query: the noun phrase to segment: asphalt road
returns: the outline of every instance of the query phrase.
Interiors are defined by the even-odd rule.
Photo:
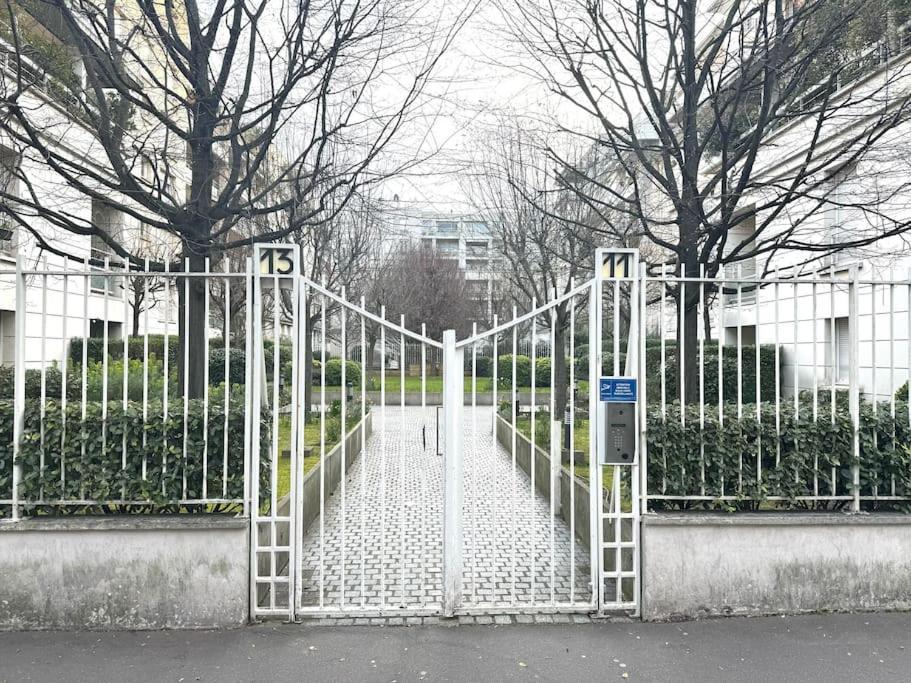
[[[911,679],[911,614],[861,614],[718,620],[673,624],[612,623],[551,625],[378,627],[306,627],[291,625],[267,625],[222,632],[41,632],[0,634],[0,681],[321,681],[518,680],[817,681],[878,681]]]

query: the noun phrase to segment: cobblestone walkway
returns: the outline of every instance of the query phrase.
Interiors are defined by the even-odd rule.
[[[302,605],[319,606],[321,591],[325,608],[437,607],[442,601],[442,458],[436,454],[436,408],[389,407],[373,409],[374,432],[363,456],[348,470],[344,503],[339,488],[326,503],[323,539],[318,519],[305,531],[302,556]],[[515,604],[586,601],[590,598],[588,549],[576,541],[574,562],[569,528],[557,515],[552,524],[550,501],[532,492],[530,479],[519,467],[513,472],[510,454],[496,444],[491,432],[492,408],[465,408],[464,415],[463,604],[508,606]],[[551,569],[551,537],[553,541],[553,577]]]

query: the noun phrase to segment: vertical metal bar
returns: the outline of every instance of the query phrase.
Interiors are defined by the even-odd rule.
[[[189,388],[188,374],[189,370],[189,339],[190,319],[189,315],[190,277],[184,276],[184,329],[181,340],[183,351],[183,430],[182,453],[182,498],[187,497],[188,422]],[[185,258],[184,265],[184,274],[190,273],[190,265],[189,258]]]
[[[21,443],[24,426],[25,402],[25,367],[26,363],[25,350],[27,308],[26,303],[26,288],[27,284],[23,271],[23,258],[20,253],[16,258],[16,313],[14,323],[15,346],[14,351],[14,408],[13,441],[12,488],[12,503],[11,516],[14,521],[20,519],[21,515],[19,489],[22,474],[21,461]]]
[[[149,391],[148,382],[149,370],[148,366],[149,356],[149,299],[150,295],[149,286],[149,258],[145,257],[144,270],[146,274],[143,278],[143,300],[144,304],[143,317],[143,408],[143,425],[148,424],[148,413]],[[142,460],[141,465],[143,482],[147,479],[148,460],[147,455],[147,434],[144,428],[142,440]],[[168,380],[165,375],[165,382]]]
[[[471,401],[472,411],[471,432],[472,436],[471,457],[468,467],[468,481],[470,485],[468,493],[471,531],[470,530],[471,547],[470,551],[471,555],[470,577],[472,602],[477,603],[476,567],[478,550],[476,524],[476,506],[480,503],[480,498],[477,494],[477,483],[478,479],[476,450],[478,441],[477,428],[477,342],[473,342],[471,346]],[[477,322],[472,324],[472,337],[477,337]]]
[[[87,399],[87,392],[88,340],[90,332],[89,319],[89,295],[91,287],[91,282],[89,272],[89,260],[87,256],[84,260],[83,293],[83,329],[81,385],[80,430],[80,462],[85,464],[87,434],[86,427]],[[80,476],[80,499],[85,499],[85,479]]]
[[[877,322],[876,285],[871,282],[870,287],[871,311],[871,373],[870,392],[873,406],[875,411],[878,401],[878,381],[877,346],[878,335],[877,334]],[[872,429],[873,448],[873,452],[878,453],[878,429]],[[879,493],[878,484],[874,483],[872,490],[874,499],[878,497]],[[860,356],[855,356],[859,360]]]
[[[597,417],[598,401],[597,389],[601,372],[601,299],[602,291],[601,269],[596,262],[596,277],[593,281],[589,304],[589,472],[590,510],[589,537],[591,585],[591,598],[593,607],[599,610],[603,602],[603,584],[600,558],[602,554],[601,536],[603,523],[602,518],[602,487],[601,468],[598,457],[598,448],[600,436]]]
[[[661,396],[660,406],[662,423],[666,423],[667,413],[667,391],[666,384],[667,366],[666,343],[667,324],[665,307],[668,287],[667,278],[667,264],[662,264],[660,280],[659,320],[660,354],[661,358],[660,365],[660,374]],[[663,461],[661,494],[666,493],[667,485],[667,461],[666,450],[662,447],[662,457]],[[597,381],[593,377],[591,381]]]
[[[427,343],[421,342],[421,408],[422,424],[427,424],[426,387],[427,379],[426,373],[427,365]],[[426,563],[426,553],[420,553],[421,559],[421,605],[426,605],[427,598]],[[426,517],[427,505],[420,505],[420,532],[422,538],[426,538],[427,530],[427,522]],[[421,489],[422,499],[426,497],[427,485],[425,469],[421,468]],[[426,339],[426,323],[421,324],[421,335]]]
[[[326,471],[326,414],[327,406],[326,393],[327,389],[326,384],[326,337],[327,314],[326,295],[320,294],[320,354],[321,358],[320,399],[319,451],[320,455],[320,486],[319,501],[320,505],[319,522],[319,606],[323,609],[325,602],[325,527],[326,483],[325,475]],[[324,290],[326,281],[322,282]]]
[[[340,557],[340,607],[344,608],[345,604],[347,579],[346,572],[347,548],[347,507],[346,484],[347,460],[346,437],[347,403],[347,376],[346,372],[347,360],[347,344],[346,325],[347,313],[343,305],[339,310],[340,320],[340,345],[341,359],[340,378],[341,402],[340,417],[341,421],[340,436],[340,451],[341,461],[340,484],[341,520]],[[346,287],[341,287],[341,298],[347,302]]]
[[[210,303],[209,290],[210,260],[208,256],[204,260],[205,275],[201,278],[204,295],[204,309],[203,342],[204,346],[203,367],[204,380],[203,393],[203,430],[202,479],[201,490],[203,499],[208,499],[208,467],[209,445],[208,423],[209,405],[209,333]],[[275,297],[277,301],[279,297],[278,282],[276,282]],[[275,377],[275,382],[279,382],[279,377]]]
[[[780,392],[781,386],[780,369],[779,316],[780,318],[779,307],[780,297],[779,280],[780,276],[777,270],[775,272],[775,281],[773,286],[774,298],[774,326],[775,364],[774,379],[776,434],[776,468],[780,465],[781,446],[781,426],[780,403]]]
[[[280,514],[278,507],[278,472],[281,454],[279,450],[280,424],[281,313],[280,304],[280,278],[276,275],[271,277],[272,297],[272,330],[273,354],[271,374],[272,382],[271,413],[270,476],[270,506],[269,513],[272,536],[270,544],[271,575],[270,608],[276,610],[276,585],[275,580],[278,571],[276,554],[277,542],[277,518]]]
[[[830,268],[830,310],[831,322],[830,333],[831,337],[830,352],[832,365],[830,387],[830,413],[831,423],[834,427],[836,419],[836,387],[838,378],[837,359],[838,355],[837,342],[837,327],[835,311],[835,277],[834,264]],[[833,466],[831,472],[831,491],[833,496],[837,495],[837,467]],[[911,306],[909,306],[909,323],[911,323]],[[911,353],[911,344],[909,344],[909,353]]]
[[[248,507],[251,518],[251,536],[250,547],[251,559],[250,570],[251,592],[250,599],[251,611],[255,612],[258,605],[259,556],[257,552],[259,532],[258,520],[262,513],[260,498],[263,412],[262,408],[265,365],[263,358],[265,335],[262,311],[262,276],[259,272],[254,278],[252,271],[252,260],[248,260],[248,282],[247,319],[251,333],[246,347],[252,352],[247,358],[248,395],[252,400],[252,414],[250,420],[250,460],[249,477],[250,499]],[[272,545],[272,524],[268,522],[269,534],[269,545]]]
[[[569,340],[570,356],[568,400],[569,404],[569,423],[566,427],[569,431],[569,464],[570,468],[569,487],[570,563],[570,576],[569,599],[570,603],[575,603],[576,543],[575,516],[575,431],[574,427],[575,419],[575,402],[576,384],[575,367],[576,363],[575,332],[575,301],[571,300],[569,304],[570,308]],[[575,289],[573,281],[570,288]],[[590,378],[590,382],[594,382],[594,378]],[[591,348],[589,348],[589,356],[591,353]]]
[[[46,464],[45,457],[46,446],[45,439],[46,393],[46,347],[47,325],[47,261],[45,256],[42,261],[43,270],[42,277],[41,326],[40,355],[40,403],[39,407],[40,427],[40,457],[39,470],[43,483]],[[44,487],[42,482],[39,488],[39,499],[44,502]]]
[[[103,316],[102,371],[102,403],[101,407],[102,421],[102,441],[101,446],[103,461],[107,461],[107,436],[108,428],[107,421],[108,411],[109,365],[109,298],[112,292],[112,287],[110,275],[110,260],[105,257],[104,266]]]
[[[859,270],[854,266],[851,275],[852,279],[849,284],[849,342],[850,346],[849,359],[849,398],[852,423],[852,450],[854,461],[851,468],[853,493],[852,512],[860,512],[860,471],[858,463],[860,455],[859,428],[859,378],[858,374],[859,352],[858,310],[859,306]]]
[[[443,611],[446,616],[452,616],[460,605],[462,592],[462,533],[461,518],[463,490],[462,471],[461,416],[464,390],[462,374],[463,370],[462,350],[456,348],[455,330],[446,330],[443,334],[443,408],[445,437],[444,444],[444,457],[443,578]]]
[[[511,453],[510,508],[511,548],[511,583],[511,603],[515,605],[516,599],[517,567],[517,536],[516,491],[517,472],[516,455],[518,421],[517,364],[517,342],[518,336],[517,309],[513,305],[512,346],[512,380],[511,384],[512,394],[512,416]]]
[[[252,314],[253,306],[253,290],[252,259],[247,257],[245,265],[245,276],[244,280],[245,290],[245,371],[244,406],[252,406],[253,374],[254,357],[253,350],[254,331]],[[258,470],[251,473],[251,451],[252,421],[260,419],[254,411],[244,410],[244,482],[243,494],[244,500],[244,516],[248,518],[251,514],[250,489],[252,479],[258,477]],[[167,322],[165,328],[165,355],[167,358]],[[168,290],[166,286],[165,293],[167,307],[168,297]],[[166,307],[166,321],[168,316]],[[256,448],[260,447],[256,441]],[[254,527],[253,534],[257,533]]]
[[[556,337],[556,305],[552,304],[550,311],[550,404],[549,408],[550,418],[550,481],[549,485],[550,523],[550,605],[555,605],[556,599],[555,583],[556,579],[555,566],[556,559],[555,546],[556,509],[557,505],[556,499],[562,483],[560,471],[560,424],[556,411],[556,395],[557,385],[555,371],[558,355],[566,352],[561,348],[557,350]],[[554,293],[554,301],[557,297],[556,287]],[[575,560],[570,556],[570,564]]]
[[[498,373],[499,335],[494,333],[492,341],[493,347],[492,370],[492,400],[493,408],[490,458],[494,463],[499,456],[497,436],[497,430],[499,409],[498,404]],[[492,500],[492,525],[493,547],[499,548],[499,507],[498,503],[499,495],[493,495]],[[498,317],[495,313],[493,317],[493,328],[496,329],[498,325]]]
[[[231,379],[231,297],[230,293],[233,280],[227,275],[230,271],[228,258],[224,263],[224,270],[225,276],[224,281],[225,295],[224,308],[225,312],[224,319],[224,398],[223,410],[224,414],[223,435],[222,492],[222,498],[228,498],[228,489],[227,485],[229,472],[229,448],[230,398],[232,386]]]
[[[891,446],[894,456],[896,448],[896,431],[895,420],[896,416],[895,355],[895,289],[894,272],[890,267],[889,276],[889,360],[890,360],[888,389],[890,396],[891,438]],[[894,474],[890,477],[890,496],[896,496],[896,481]]]
[[[724,271],[718,271],[715,276],[717,295],[718,338],[717,379],[718,401],[718,412],[719,432],[723,434],[724,425],[724,349],[726,328],[725,323],[725,286],[727,282],[724,278]],[[721,497],[725,495],[725,481],[723,467],[719,479]]]
[[[699,414],[700,448],[700,495],[705,495],[705,446],[704,439],[705,417],[705,331],[702,324],[705,314],[705,269],[704,264],[700,262],[699,267],[698,320],[697,330],[699,361],[698,375],[699,385]],[[640,271],[640,287],[644,289],[645,285]],[[640,307],[640,315],[644,317],[644,307]],[[640,438],[640,450],[644,440]],[[644,466],[640,456],[640,467]],[[639,376],[644,377],[644,370]],[[647,419],[644,414],[641,419]],[[643,397],[643,404],[647,403]]]
[[[387,443],[386,400],[385,384],[386,376],[386,328],[385,324],[380,324],[380,333],[381,366],[380,381],[380,435],[381,439],[380,460],[380,498],[382,502],[380,512],[380,534],[379,538],[380,554],[380,602],[383,608],[386,604],[386,583],[385,570],[386,548],[386,459]],[[386,306],[381,306],[380,316],[385,323],[386,317]]]
[[[361,428],[360,433],[360,451],[361,465],[360,469],[361,507],[360,513],[361,523],[360,534],[361,556],[361,606],[366,607],[366,506],[367,490],[366,472],[367,468],[366,437],[366,429],[363,422],[366,418],[367,363],[368,363],[366,340],[366,304],[365,297],[361,295],[360,304],[360,334],[361,364],[360,393],[361,398],[360,411]]]
[[[65,450],[67,427],[67,397],[68,389],[67,382],[70,347],[67,327],[68,319],[69,277],[67,273],[68,265],[68,259],[63,257],[62,296],[62,326],[61,337],[64,342],[64,350],[61,361],[61,393],[60,397],[61,407],[60,476],[61,496],[66,497],[66,455]]]
[[[648,481],[647,477],[648,455],[648,438],[647,361],[646,331],[647,319],[647,267],[646,263],[639,263],[639,276],[638,302],[631,302],[632,307],[638,305],[639,335],[639,349],[638,377],[640,386],[639,417],[639,448],[640,506],[641,514],[646,514],[648,510]]]
[[[289,583],[288,596],[288,613],[290,622],[294,620],[301,593],[299,556],[298,549],[302,540],[303,529],[298,528],[302,522],[303,506],[302,474],[303,464],[300,455],[303,451],[300,403],[300,380],[303,374],[300,358],[302,348],[301,343],[302,319],[300,307],[302,279],[295,274],[291,281],[291,324],[292,328],[291,343],[291,410],[290,497],[288,555],[288,579]],[[295,263],[299,266],[300,252],[295,254]],[[344,428],[341,437],[344,439]]]
[[[122,279],[122,285],[123,321],[121,327],[123,350],[122,404],[122,409],[125,417],[128,409],[129,365],[129,330],[128,325],[130,317],[129,312],[129,293],[130,285],[128,276],[129,268],[129,262],[125,261],[123,267],[124,275]],[[124,427],[122,438],[121,448],[122,452],[121,463],[122,472],[127,470],[127,431]],[[126,482],[121,487],[122,499],[126,499]]]
[[[531,559],[530,596],[532,604],[535,604],[536,562],[536,526],[534,522],[534,512],[536,477],[536,394],[537,326],[537,315],[533,315],[531,319],[530,390],[530,451],[529,458],[530,480],[529,503],[529,531],[531,547]],[[532,311],[537,312],[537,300],[532,298]]]
[[[737,409],[738,427],[742,432],[743,406],[743,362],[742,353],[743,341],[742,332],[743,312],[742,289],[742,266],[738,263],[737,270],[737,323],[736,330],[737,362],[736,366],[737,386]],[[738,452],[738,495],[743,493],[743,452]]]
[[[168,435],[169,375],[169,340],[171,309],[171,284],[169,276],[170,262],[165,259],[164,292],[164,303],[163,360],[162,416],[162,433]],[[164,437],[162,447],[162,495],[166,493],[166,478],[168,462],[168,439]],[[249,495],[249,460],[245,469],[245,495],[244,512],[245,516],[250,516]],[[251,296],[248,282],[247,314],[248,318],[247,330],[252,330],[250,316]],[[250,345],[252,337],[252,331],[248,333],[247,352],[246,358],[252,358],[252,349]],[[251,437],[249,424],[247,426],[245,436],[245,448],[248,452]],[[247,381],[247,387],[248,399],[246,404],[250,406],[249,393],[253,381]],[[175,293],[178,285],[175,281]],[[248,414],[248,423],[251,419]],[[248,361],[248,370],[250,365]]]
[[[762,483],[762,438],[761,383],[761,353],[760,332],[762,328],[760,319],[761,309],[761,296],[762,290],[757,276],[755,288],[754,309],[755,313],[754,322],[755,386],[755,412],[757,423],[757,436],[756,475],[757,489],[761,491]]]
[[[400,359],[399,364],[400,386],[399,396],[400,410],[400,437],[398,446],[399,458],[399,542],[400,570],[400,606],[405,607],[405,577],[406,557],[405,534],[405,463],[406,437],[405,400],[405,383],[406,347],[404,330],[405,326],[405,315],[400,315]]]

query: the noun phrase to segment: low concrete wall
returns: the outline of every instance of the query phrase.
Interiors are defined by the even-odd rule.
[[[247,519],[209,516],[173,516],[86,517],[31,519],[15,522],[0,522],[0,630],[51,629],[112,629],[219,628],[240,626],[248,622],[249,528]]]
[[[319,517],[320,507],[320,476],[321,467],[325,467],[323,495],[323,500],[326,502],[340,484],[342,467],[341,444],[338,444],[325,455],[323,464],[315,467],[305,475],[303,483],[303,531],[307,529],[311,523]],[[361,433],[364,429],[364,444],[369,440],[372,434],[372,410],[353,428],[346,434],[345,445],[345,471],[347,472],[361,454]]]
[[[574,520],[576,537],[585,547],[589,547],[590,531],[590,488],[578,477],[572,477],[568,467],[561,466],[559,490],[559,506],[557,513],[568,526],[572,524],[570,513],[571,506],[575,508]],[[543,496],[549,500],[552,479],[550,475],[551,461],[550,454],[536,445],[534,462],[535,474],[535,487]],[[531,442],[521,433],[516,430],[516,464],[530,476],[531,470]],[[511,453],[513,428],[509,421],[498,414],[496,418],[497,422],[496,434],[498,442],[506,451]]]
[[[707,513],[653,514],[643,516],[642,543],[643,596],[642,615],[648,621],[721,615],[750,615],[831,611],[892,610],[911,609],[911,515],[885,514],[792,513]]]
[[[303,533],[315,519],[319,517],[320,503],[319,496],[321,467],[326,466],[324,478],[324,502],[332,495],[341,481],[341,444],[339,443],[324,454],[324,464],[318,464],[305,475],[303,482]],[[347,433],[345,440],[346,448],[345,468],[347,472],[360,455],[361,449],[361,429],[366,430],[364,440],[368,440],[372,434],[372,410]],[[276,545],[289,546],[289,526],[285,524],[276,528]],[[290,513],[290,494],[280,499],[277,504],[278,514],[287,517]],[[269,529],[266,527],[258,531],[259,544],[269,545]],[[268,574],[270,558],[264,554],[259,559],[261,573]],[[285,567],[276,568],[283,571]]]

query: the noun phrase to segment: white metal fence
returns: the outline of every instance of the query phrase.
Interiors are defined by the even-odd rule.
[[[896,508],[911,502],[911,471],[905,462],[911,407],[907,400],[907,383],[911,373],[911,285],[907,279],[863,279],[859,266],[807,275],[790,272],[747,278],[686,277],[665,271],[643,278],[642,381],[647,406],[644,444],[647,448],[647,500],[643,508],[735,507],[741,509],[796,507],[855,510]],[[682,296],[698,322],[690,335],[681,335],[687,306],[678,305]]]
[[[232,310],[232,297],[246,298],[251,273],[182,273],[95,267],[90,264],[26,267],[20,257],[15,270],[0,271],[0,305],[6,323],[0,338],[0,463],[0,515],[13,517],[58,512],[192,512],[245,511],[250,422],[249,387],[244,359],[245,333],[235,334],[231,317],[216,321],[212,303],[217,295],[220,310]],[[203,282],[204,309],[193,334],[201,335],[205,362],[202,385],[194,392],[178,370],[188,365],[189,347],[182,344],[176,310],[194,282]]]
[[[707,277],[641,269],[597,277],[506,321],[495,320],[464,339],[431,339],[416,321],[386,320],[386,314],[301,277],[254,271],[262,246],[243,272],[165,272],[44,264],[0,272],[0,515],[10,517],[61,513],[231,513],[251,517],[251,603],[254,616],[638,610],[640,514],[656,509],[906,509],[911,501],[911,407],[906,396],[911,369],[911,279],[864,277],[859,267],[818,273]],[[606,434],[598,425],[598,378],[606,375],[639,377],[638,463],[630,467],[597,465]],[[181,377],[191,358],[180,328],[200,334],[204,374],[195,392]],[[192,320],[182,303],[201,282],[202,318]],[[315,352],[311,377],[303,352],[309,339]],[[373,333],[376,364],[345,362],[368,357]]]

